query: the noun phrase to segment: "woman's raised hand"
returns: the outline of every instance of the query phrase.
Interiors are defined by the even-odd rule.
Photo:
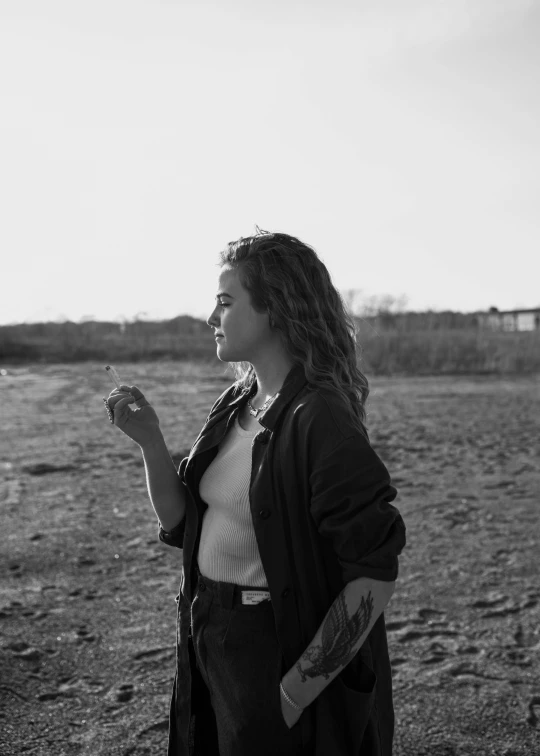
[[[159,420],[155,411],[137,386],[129,386],[122,384],[120,389],[116,388],[110,393],[107,402],[114,418],[114,424],[126,435],[134,441],[142,448],[150,444],[160,436]],[[130,408],[129,404],[135,404],[134,408]]]

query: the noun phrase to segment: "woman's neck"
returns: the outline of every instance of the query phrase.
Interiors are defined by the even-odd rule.
[[[262,406],[265,402],[274,396],[282,387],[287,376],[295,364],[289,360],[285,360],[273,370],[271,376],[261,378],[260,374],[258,374],[255,365],[254,367],[256,378],[256,392],[250,401],[254,407]]]

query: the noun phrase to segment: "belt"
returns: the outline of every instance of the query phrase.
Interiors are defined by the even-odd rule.
[[[226,589],[231,585],[233,589],[233,606],[240,603],[244,605],[255,605],[265,601],[271,601],[271,595],[269,591],[264,589],[245,587],[240,586],[210,579],[201,574],[197,563],[194,564],[197,577],[198,585],[200,591],[204,591],[208,587],[216,594],[221,596]]]

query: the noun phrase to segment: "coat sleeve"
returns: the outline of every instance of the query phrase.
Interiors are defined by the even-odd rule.
[[[317,461],[310,475],[311,497],[311,513],[321,536],[330,540],[341,566],[345,584],[362,576],[383,581],[395,581],[398,575],[398,556],[406,545],[406,530],[404,522],[397,508],[391,504],[397,494],[397,490],[391,483],[388,471],[365,437],[359,434],[344,439],[328,454]]]
[[[158,537],[160,541],[170,546],[182,549],[183,547],[186,522],[187,516],[187,511],[180,523],[170,531],[165,531],[158,520]],[[184,457],[181,462],[178,469],[178,475],[179,475],[183,485],[186,486],[184,474],[189,457]]]

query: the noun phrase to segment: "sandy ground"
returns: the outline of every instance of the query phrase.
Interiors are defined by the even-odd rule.
[[[148,499],[140,448],[108,423],[101,399],[112,387],[101,364],[9,367],[0,380],[2,423],[0,510],[1,572],[0,597],[0,751],[1,755],[165,756],[168,709],[174,670],[175,616],[182,553],[157,541],[157,522]],[[385,613],[393,668],[396,723],[394,756],[540,755],[540,584],[539,579],[540,379],[444,378],[374,379],[369,404],[369,429],[374,446],[388,466],[400,493],[397,502],[408,528],[408,547],[401,557],[397,589]],[[187,454],[215,399],[230,382],[221,363],[211,368],[165,363],[117,365],[123,379],[142,388],[158,413],[170,451],[177,462]]]

